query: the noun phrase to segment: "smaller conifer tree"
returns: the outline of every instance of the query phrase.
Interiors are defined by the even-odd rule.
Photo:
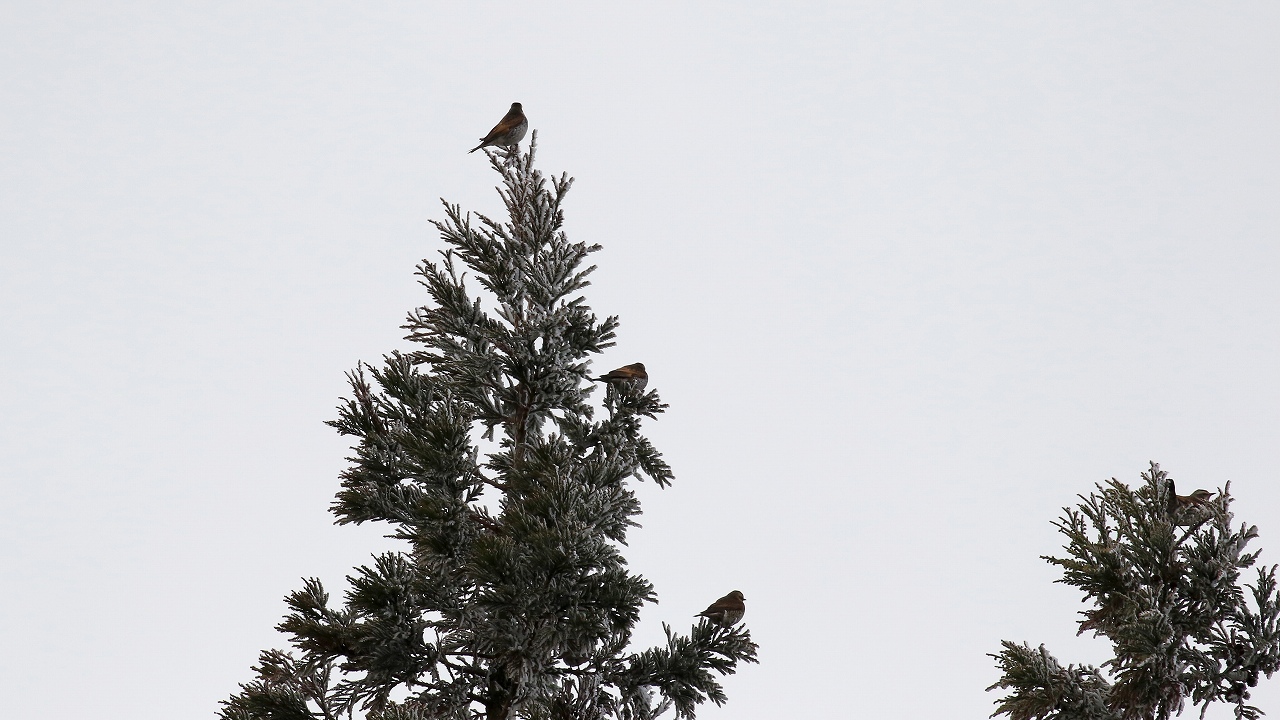
[[[1241,572],[1257,563],[1259,551],[1246,552],[1246,546],[1259,535],[1255,526],[1232,527],[1230,483],[1216,494],[1176,495],[1172,479],[1153,462],[1136,491],[1112,478],[1053,523],[1067,539],[1067,558],[1043,557],[1064,571],[1060,582],[1080,588],[1091,607],[1080,614],[1079,633],[1090,631],[1111,640],[1114,657],[1103,664],[1111,678],[1092,665],[1062,665],[1044,648],[1003,641],[1003,650],[993,657],[1003,677],[989,688],[1008,690],[992,715],[1007,714],[1011,720],[1165,720],[1182,711],[1188,700],[1204,713],[1212,702],[1233,703],[1236,717],[1253,720],[1263,713],[1246,703],[1260,676],[1270,677],[1280,665],[1280,608],[1277,604],[1276,566],[1258,568],[1254,584],[1241,584]]]
[[[666,487],[673,473],[641,430],[642,419],[655,419],[665,408],[656,391],[621,382],[605,388],[602,419],[590,402],[587,358],[611,346],[618,320],[596,318],[580,294],[593,268],[581,265],[599,246],[570,242],[563,229],[562,203],[573,181],[566,176],[548,181],[534,166],[536,132],[527,151],[488,151],[492,166],[502,177],[506,220],[468,215],[446,203],[446,220],[435,223],[447,245],[439,262],[425,261],[418,270],[431,302],[411,313],[405,328],[420,350],[389,355],[381,367],[362,366],[350,375],[351,395],[331,425],[354,441],[354,453],[333,507],[339,523],[387,522],[404,547],[355,570],[344,603],[336,608],[319,580],[311,578],[286,599],[290,612],[278,628],[289,635],[293,649],[262,652],[254,679],[224,704],[222,720],[332,720],[361,713],[370,720],[456,719],[650,720],[669,711],[692,719],[697,704],[727,700],[715,676],[732,674],[740,662],[756,662],[756,647],[745,627],[722,628],[701,620],[684,636],[665,625],[666,644],[634,653],[629,645],[642,605],[657,602],[653,585],[628,569],[620,549],[641,508],[628,482],[645,478]],[[698,608],[684,608],[674,616],[690,618]]]

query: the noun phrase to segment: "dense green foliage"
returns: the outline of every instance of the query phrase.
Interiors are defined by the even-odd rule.
[[[332,510],[340,523],[385,522],[406,546],[356,570],[342,606],[334,607],[319,580],[311,579],[288,598],[289,614],[278,628],[291,637],[292,650],[263,652],[254,679],[224,705],[223,720],[333,718],[361,713],[374,720],[442,718],[649,719],[669,710],[690,718],[700,702],[726,700],[714,676],[734,673],[738,662],[755,662],[756,647],[744,628],[722,629],[701,621],[685,636],[668,629],[666,645],[634,653],[628,646],[642,606],[657,599],[651,583],[628,570],[620,549],[641,508],[628,483],[647,478],[663,487],[672,481],[671,469],[641,432],[642,421],[664,410],[657,392],[614,383],[605,389],[600,419],[591,401],[587,358],[613,345],[617,318],[597,319],[580,294],[592,269],[582,264],[598,247],[569,241],[563,230],[562,204],[572,181],[565,176],[549,180],[534,168],[536,133],[527,154],[504,150],[490,153],[508,218],[502,222],[446,205],[446,220],[435,223],[448,247],[438,262],[423,262],[418,271],[431,302],[410,314],[406,328],[419,350],[389,355],[381,367],[363,366],[349,375],[352,392],[332,426],[353,439],[355,452]]]
[[[1258,569],[1253,585],[1240,583],[1241,571],[1254,565],[1259,554],[1244,549],[1259,534],[1253,525],[1233,529],[1229,485],[1209,500],[1176,496],[1172,480],[1154,462],[1136,491],[1113,479],[1102,485],[1054,524],[1067,539],[1065,558],[1044,558],[1064,571],[1060,582],[1080,588],[1092,608],[1083,612],[1079,632],[1092,631],[1111,640],[1114,657],[1103,664],[1111,678],[1092,666],[1062,666],[1043,648],[1003,641],[1004,651],[994,656],[1003,675],[992,687],[1012,691],[1001,700],[995,714],[1008,714],[1011,720],[1164,720],[1182,711],[1188,699],[1203,711],[1213,702],[1232,703],[1238,718],[1258,718],[1262,711],[1245,703],[1261,674],[1270,677],[1280,665],[1280,608],[1277,604],[1275,566]]]

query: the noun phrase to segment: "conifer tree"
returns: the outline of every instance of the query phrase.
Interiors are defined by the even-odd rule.
[[[697,704],[727,700],[715,676],[734,673],[739,662],[756,662],[756,647],[743,627],[720,628],[702,619],[683,636],[664,624],[666,644],[636,652],[629,645],[642,605],[657,601],[653,585],[628,569],[620,550],[641,509],[630,483],[646,479],[667,487],[673,473],[640,429],[665,409],[656,391],[618,382],[605,386],[600,418],[590,400],[597,386],[588,381],[589,357],[613,345],[618,319],[597,319],[581,294],[594,267],[582,264],[599,246],[569,241],[561,207],[573,180],[545,177],[534,167],[536,132],[526,154],[515,148],[486,151],[501,180],[506,219],[467,214],[446,202],[445,220],[434,223],[447,246],[438,261],[424,261],[417,270],[430,302],[410,313],[405,327],[416,350],[390,353],[380,367],[362,365],[349,374],[351,393],[331,425],[353,440],[354,452],[332,509],[339,523],[383,522],[405,546],[355,570],[343,603],[335,605],[318,579],[309,579],[287,598],[288,614],[277,628],[288,635],[292,649],[264,651],[254,669],[257,674],[220,710],[223,720],[303,720],[364,717],[374,720],[460,719],[649,720],[669,711],[692,719]],[[673,612],[689,619],[697,607]]]
[[[1062,665],[1044,648],[1002,641],[1003,651],[993,656],[1003,676],[988,689],[1009,690],[993,715],[1006,714],[1013,720],[1165,720],[1183,710],[1188,700],[1203,713],[1214,702],[1233,703],[1236,718],[1258,719],[1262,711],[1245,703],[1262,674],[1269,678],[1280,664],[1280,608],[1277,604],[1276,566],[1257,568],[1253,584],[1241,583],[1242,571],[1255,565],[1260,551],[1246,552],[1246,546],[1259,535],[1256,527],[1242,524],[1234,530],[1229,483],[1215,495],[1204,491],[1178,497],[1172,479],[1153,462],[1136,491],[1112,478],[1053,523],[1066,538],[1067,557],[1043,557],[1064,571],[1060,582],[1080,588],[1091,607],[1080,614],[1079,633],[1090,631],[1111,641],[1114,657],[1102,664],[1108,672],[1089,665]]]

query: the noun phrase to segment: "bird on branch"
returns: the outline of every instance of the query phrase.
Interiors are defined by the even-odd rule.
[[[502,119],[485,137],[481,138],[481,143],[468,152],[472,153],[484,147],[493,146],[511,147],[517,145],[525,135],[528,129],[528,121],[522,110],[521,103],[516,102],[511,105],[510,110]]]
[[[636,362],[616,369],[596,378],[590,378],[596,382],[624,384],[637,392],[643,391],[647,384],[648,376],[643,363]]]
[[[745,598],[742,592],[734,590],[713,603],[694,617],[704,617],[720,627],[728,628],[742,619],[745,613]]]
[[[1201,507],[1212,497],[1213,493],[1203,489],[1198,489],[1189,495],[1185,496],[1177,495],[1173,479],[1168,478],[1168,511],[1171,515],[1175,515],[1182,511],[1192,507]]]

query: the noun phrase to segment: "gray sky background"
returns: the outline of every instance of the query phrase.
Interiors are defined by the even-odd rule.
[[[700,718],[987,717],[1000,639],[1045,643],[1065,663],[1107,658],[1105,640],[1074,636],[1079,599],[1038,556],[1061,549],[1051,522],[1075,496],[1111,475],[1131,483],[1155,459],[1187,489],[1233,483],[1238,520],[1258,524],[1265,561],[1280,562],[1280,249],[1280,8],[1273,3],[798,3],[494,4],[6,3],[0,9],[0,565],[0,686],[9,718],[208,718],[277,635],[285,594],[316,575],[337,595],[350,568],[389,545],[379,527],[335,528],[327,511],[347,447],[328,427],[350,367],[406,345],[398,325],[424,297],[411,270],[442,245],[427,220],[442,217],[439,196],[479,212],[497,213],[496,176],[470,147],[518,100],[540,137],[540,167],[578,178],[567,208],[570,238],[604,244],[589,304],[622,318],[621,343],[596,363],[601,370],[642,359],[671,410],[648,430],[678,475],[673,489],[641,488],[646,510],[628,555],[661,595],[638,633],[645,646],[731,588],[744,590],[761,661],[725,681],[731,703]],[[1280,714],[1280,678],[1255,693],[1262,708]]]

